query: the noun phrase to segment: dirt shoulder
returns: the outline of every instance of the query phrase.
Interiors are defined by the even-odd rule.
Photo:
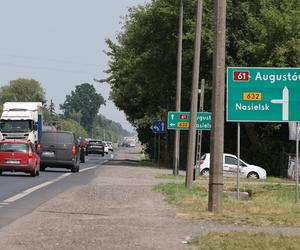
[[[0,230],[0,249],[126,249],[190,249],[189,245],[182,243],[194,235],[202,234],[212,230],[225,231],[234,230],[271,232],[276,233],[284,233],[300,235],[300,229],[294,228],[254,227],[249,226],[225,225],[203,221],[195,221],[178,217],[176,207],[166,203],[162,195],[151,190],[155,184],[171,181],[154,178],[159,174],[170,173],[170,170],[143,167],[139,166],[140,155],[138,150],[130,149],[124,149],[118,153],[117,157],[104,166],[97,169],[95,179],[87,185],[73,188],[63,193],[39,207],[32,213],[21,218]]]

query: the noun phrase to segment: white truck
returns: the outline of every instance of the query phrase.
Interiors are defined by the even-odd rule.
[[[30,140],[34,145],[38,142],[42,132],[42,123],[43,125],[42,116],[42,102],[7,102],[3,104],[3,112],[0,119],[0,139],[13,139]]]

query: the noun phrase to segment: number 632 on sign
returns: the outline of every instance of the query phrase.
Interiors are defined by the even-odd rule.
[[[243,100],[246,101],[261,101],[262,99],[262,93],[260,92],[243,92]]]

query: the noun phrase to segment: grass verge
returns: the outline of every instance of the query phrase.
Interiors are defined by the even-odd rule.
[[[178,215],[191,218],[199,219],[212,220],[227,223],[249,224],[258,225],[271,225],[294,226],[300,226],[300,205],[294,203],[294,186],[281,184],[264,183],[266,184],[259,183],[255,186],[252,182],[251,185],[244,184],[240,190],[251,192],[251,199],[237,201],[235,198],[224,197],[223,202],[223,214],[216,214],[208,212],[207,208],[208,202],[208,185],[194,184],[191,189],[187,189],[183,184],[169,183],[167,184],[161,184],[154,187],[155,190],[164,194],[167,202],[177,205],[179,209]],[[234,184],[226,183],[223,190],[234,191]]]
[[[181,175],[165,174],[160,174],[154,177],[160,179],[164,179],[179,180],[184,180],[185,178],[185,176]]]
[[[194,238],[190,244],[196,249],[207,250],[217,250],[221,249],[236,250],[241,250],[239,249],[248,250],[252,249],[259,250],[271,249],[274,250],[288,250],[299,249],[300,243],[300,237],[294,236],[277,235],[262,233],[233,232],[227,233],[216,232],[212,232],[205,235]]]

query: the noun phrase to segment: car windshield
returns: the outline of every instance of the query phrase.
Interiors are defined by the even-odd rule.
[[[28,152],[29,149],[28,144],[24,144],[18,143],[19,144],[7,143],[0,143],[0,152],[24,152],[24,153]]]
[[[89,144],[92,145],[96,145],[103,144],[103,142],[99,140],[96,141],[96,140],[92,141],[89,141]]]
[[[0,129],[3,132],[28,132],[32,130],[33,128],[32,123],[33,125],[33,122],[29,120],[1,120]]]

